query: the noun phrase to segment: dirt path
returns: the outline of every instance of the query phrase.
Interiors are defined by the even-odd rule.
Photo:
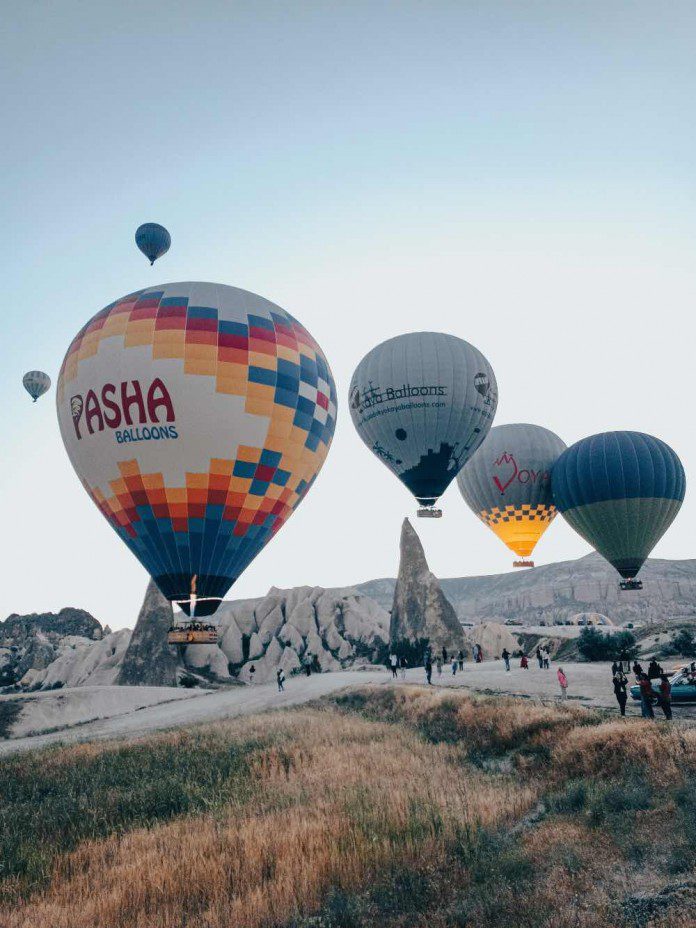
[[[392,682],[391,674],[382,669],[331,673],[288,679],[284,693],[278,693],[275,683],[203,692],[185,692],[162,688],[105,687],[68,690],[28,695],[20,698],[28,703],[18,734],[32,730],[42,733],[0,741],[0,757],[51,745],[115,738],[134,738],[152,732],[301,704],[353,685],[384,685]],[[463,672],[452,675],[451,668],[444,668],[441,676],[433,673],[433,684],[438,687],[453,687],[533,698],[556,699],[559,695],[555,666],[541,671],[535,663],[526,672],[513,664],[510,672],[505,671],[501,662],[488,662],[478,665],[466,664]],[[616,709],[609,664],[567,664],[563,665],[569,680],[569,699],[582,705]],[[675,719],[696,720],[696,706],[673,707]],[[418,668],[406,672],[405,683],[425,683],[424,669]],[[629,699],[628,715],[640,715],[638,705]],[[61,730],[47,730],[49,721],[63,720]]]

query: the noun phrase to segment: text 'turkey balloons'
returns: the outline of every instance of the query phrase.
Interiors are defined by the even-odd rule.
[[[135,239],[138,249],[149,259],[151,267],[156,260],[167,252],[171,245],[171,237],[167,229],[161,225],[156,223],[145,223],[138,227],[135,234]]]
[[[481,352],[466,341],[444,333],[421,332],[397,336],[373,348],[358,365],[351,382],[349,401],[352,419],[361,438],[372,451],[405,485],[423,507],[432,507],[488,433],[497,407],[497,386],[492,368]],[[440,514],[438,510],[424,509],[419,514]]]
[[[556,515],[556,509],[552,501],[551,473],[554,464],[567,445],[554,433],[537,425],[520,423],[496,426],[492,428],[480,447],[458,474],[457,482],[464,499],[477,516],[514,552],[522,558],[528,558],[540,538]],[[515,566],[534,566],[530,561],[515,562]]]
[[[255,294],[225,285],[184,282],[149,288],[119,299],[94,316],[72,341],[63,363],[57,389],[57,408],[61,433],[72,464],[90,496],[167,597],[189,613],[194,596],[196,617],[212,614],[231,585],[279,529],[308,492],[328,452],[335,426],[336,396],[332,375],[321,349],[299,322],[278,306]]]
[[[664,442],[650,435],[629,431],[615,431],[596,435],[580,440],[565,451],[554,465],[552,479],[554,503],[571,526],[584,538],[627,580],[632,580],[678,513],[685,495],[685,472],[678,455]]]
[[[48,391],[51,385],[51,380],[48,374],[42,371],[34,370],[26,373],[23,378],[23,386],[32,398],[34,403],[36,400]]]

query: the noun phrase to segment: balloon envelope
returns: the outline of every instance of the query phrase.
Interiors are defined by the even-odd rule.
[[[685,474],[680,459],[668,445],[652,436],[630,430],[598,434],[578,441],[561,455],[553,468],[552,483],[554,502],[568,523],[628,580],[634,578],[650,553],[677,515],[685,495]]]
[[[290,516],[310,488],[328,452],[337,417],[335,387],[326,359],[309,333],[288,312],[259,296],[230,286],[185,282],[149,288],[116,301],[94,316],[72,341],[63,363],[57,389],[57,408],[61,434],[72,463],[90,497],[168,597],[188,611],[192,591],[197,595],[196,615],[211,614],[234,581]]]
[[[51,385],[51,380],[48,374],[42,371],[34,370],[26,373],[23,378],[23,386],[32,398],[34,402],[41,396],[48,391]]]
[[[481,446],[458,474],[457,482],[464,499],[477,516],[514,552],[522,557],[529,557],[539,539],[556,515],[556,509],[552,501],[551,474],[553,465],[567,446],[554,432],[536,425],[518,423],[493,427]]]
[[[466,341],[444,333],[421,332],[397,336],[375,347],[360,362],[351,380],[349,404],[352,418],[360,437],[379,459],[399,478],[422,505],[433,505],[488,433],[497,407],[497,385],[492,368],[481,352]]]
[[[160,257],[168,251],[171,245],[171,238],[167,229],[161,225],[156,223],[144,223],[136,230],[135,237],[136,244],[139,249],[148,259],[151,265]]]

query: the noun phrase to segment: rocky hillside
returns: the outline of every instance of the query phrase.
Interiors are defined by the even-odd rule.
[[[89,634],[61,633],[62,626],[52,617],[41,622],[35,616],[10,616],[11,646],[0,648],[0,689],[45,690],[66,686],[122,684],[148,686],[175,685],[183,679],[223,683],[250,682],[252,665],[254,682],[273,680],[280,666],[289,675],[309,665],[315,672],[341,669],[361,660],[368,662],[385,659],[389,632],[389,613],[367,597],[353,590],[301,587],[290,590],[271,589],[266,597],[224,603],[215,615],[219,626],[219,645],[188,646],[181,652],[167,645],[166,633],[172,621],[172,607],[150,582],[134,632],[126,629],[101,637],[101,625],[86,613],[80,630]],[[63,610],[61,614],[80,610]]]
[[[223,603],[216,615],[221,626],[219,648],[188,647],[185,654],[187,665],[206,668],[219,677],[223,675],[219,654],[223,655],[229,670],[243,682],[248,682],[251,665],[255,668],[254,680],[260,682],[274,678],[278,667],[282,667],[286,674],[296,671],[308,663],[316,670],[337,670],[360,659],[368,661],[384,659],[389,635],[389,613],[372,600],[354,590],[326,589],[319,587],[300,587],[289,590],[271,589],[265,598]]]
[[[627,622],[661,622],[673,619],[696,619],[696,560],[675,561],[654,559],[648,561],[641,572],[643,591],[619,592],[617,574],[598,554],[591,554],[580,559],[541,566],[528,570],[488,576],[442,579],[440,583],[442,590],[455,609],[460,621],[477,623],[490,621],[500,623],[513,619],[529,625],[552,624],[555,620],[566,621],[579,612],[599,612],[605,614],[616,624]],[[356,585],[355,589],[374,600],[386,609],[391,608],[396,581],[387,577]]]

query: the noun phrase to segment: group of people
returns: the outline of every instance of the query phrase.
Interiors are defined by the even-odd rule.
[[[536,649],[536,658],[540,669],[550,669],[550,653],[546,646],[541,647],[539,645]],[[511,654],[505,647],[502,652],[501,657],[504,663],[506,671],[510,671],[510,664]],[[520,668],[525,670],[529,669],[529,658],[523,652],[520,657]]]
[[[547,647],[545,646],[537,646],[535,654],[539,669],[550,669],[550,653]],[[558,682],[560,687],[561,699],[567,699],[568,679],[563,669],[559,667],[556,674]],[[510,672],[510,663],[511,655],[507,648],[504,648],[501,655],[506,671]],[[523,651],[520,657],[520,669],[529,670],[529,659]]]
[[[646,672],[637,660],[634,661],[632,670],[640,692],[641,714],[643,718],[655,719],[654,707],[656,703],[662,711],[666,720],[672,720],[671,695],[671,684],[667,674],[654,657],[650,662]],[[613,688],[622,716],[626,716],[626,706],[628,694],[628,678],[623,669],[623,662],[615,662],[612,665]],[[654,684],[658,679],[660,684]]]
[[[453,652],[449,653],[444,645],[440,651],[433,660],[430,649],[427,649],[424,657],[424,665],[427,683],[432,686],[432,680],[433,666],[435,666],[438,676],[441,676],[444,667],[449,666],[453,677],[458,671],[463,671],[466,657],[464,651],[460,649],[457,653]],[[483,649],[479,643],[473,645],[472,654],[472,658],[475,663],[481,663],[483,660]]]

